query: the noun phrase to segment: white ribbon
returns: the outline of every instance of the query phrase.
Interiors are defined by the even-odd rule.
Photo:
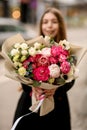
[[[22,118],[31,114],[34,112],[38,112],[37,111],[40,107],[42,104],[44,100],[44,98],[41,98],[39,103],[38,106],[34,109],[35,110],[31,112],[20,117],[16,120],[11,129],[11,130],[15,130],[15,129],[19,122]]]

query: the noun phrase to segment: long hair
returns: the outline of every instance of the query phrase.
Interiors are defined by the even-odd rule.
[[[39,32],[40,30],[39,34],[44,36],[42,29],[42,26],[43,18],[45,14],[51,12],[49,13],[53,13],[56,17],[58,21],[59,27],[58,35],[55,37],[55,41],[58,42],[61,40],[67,39],[66,32],[66,28],[65,24],[64,19],[60,11],[57,9],[53,7],[48,7],[50,8],[47,8],[45,12],[43,14],[40,21],[40,28]]]

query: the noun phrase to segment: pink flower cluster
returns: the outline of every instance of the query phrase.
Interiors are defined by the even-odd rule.
[[[44,82],[42,81],[48,82],[50,78],[51,79],[54,79],[52,83],[54,83],[54,81],[55,79],[60,77],[62,75],[67,75],[65,74],[69,73],[70,69],[71,69],[71,65],[69,61],[68,60],[70,55],[69,51],[65,49],[60,45],[56,46],[57,45],[54,45],[50,47],[44,47],[39,53],[34,55],[34,56],[29,55],[29,57],[25,60],[23,62],[23,66],[26,70],[26,77],[28,77],[32,79],[37,81],[41,81]]]

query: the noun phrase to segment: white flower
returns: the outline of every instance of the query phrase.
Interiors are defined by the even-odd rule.
[[[48,45],[50,45],[51,37],[49,36],[45,36],[44,41],[45,39],[45,44]]]
[[[30,47],[29,50],[28,50],[30,55],[33,56],[36,54],[36,51],[34,47]]]
[[[51,48],[46,47],[41,50],[41,54],[45,56],[51,56]]]
[[[13,46],[16,48],[20,48],[20,43],[17,43]]]
[[[67,50],[71,49],[70,48],[70,43],[68,41],[64,40],[63,40],[59,42],[59,45],[62,45],[64,49],[65,48]]]
[[[22,50],[21,53],[23,55],[27,55],[28,53],[28,51],[26,50]]]
[[[73,66],[72,65],[68,74],[67,73],[68,79],[67,78],[66,82],[71,82],[74,77],[74,75],[75,67]]]
[[[10,53],[11,56],[13,56],[17,54],[19,54],[19,53],[18,49],[12,49]]]
[[[75,69],[74,77],[77,78],[78,78],[79,74],[79,70],[80,69],[76,68]]]
[[[75,70],[75,66],[73,64],[70,69],[70,70],[67,75],[69,76],[67,77],[73,76]]]
[[[78,77],[79,71],[78,67],[77,69],[74,65],[72,65],[70,70],[68,74],[67,73],[68,79],[67,78],[66,82],[69,82]]]
[[[40,43],[36,42],[35,41],[34,48],[36,49],[40,49],[41,45]]]
[[[28,45],[26,43],[22,43],[20,46],[20,48],[24,50],[27,49],[28,49]]]
[[[48,67],[50,71],[50,76],[53,78],[58,78],[60,75],[60,69],[58,65],[57,64],[53,64]]]
[[[46,43],[50,43],[50,36],[45,36],[44,40],[45,40]]]

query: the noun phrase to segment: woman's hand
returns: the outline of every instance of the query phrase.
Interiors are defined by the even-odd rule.
[[[56,90],[57,89],[44,89],[43,92],[44,93],[46,97],[53,96]]]
[[[44,95],[46,97],[53,96],[56,90],[57,89],[51,89],[47,90],[49,89],[44,89],[37,87],[32,87],[32,90],[36,98],[36,100],[39,100],[42,95]]]

